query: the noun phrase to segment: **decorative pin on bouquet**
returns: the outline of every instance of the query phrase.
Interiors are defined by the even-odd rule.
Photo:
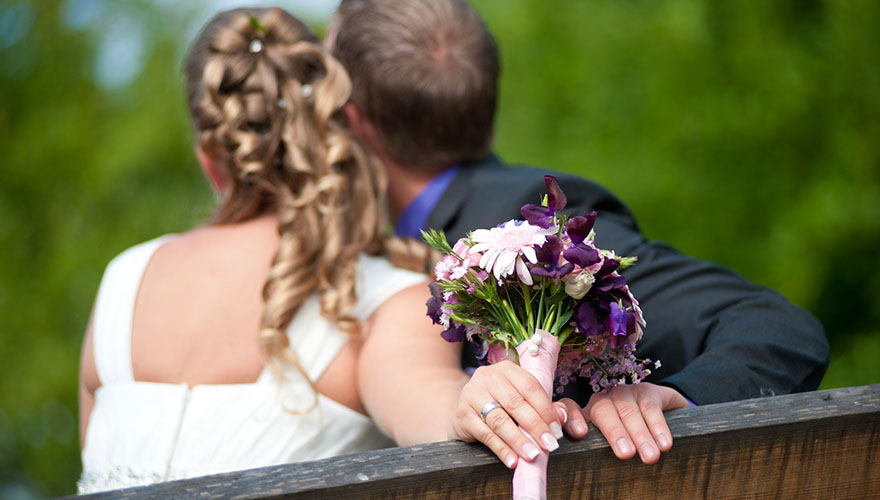
[[[619,384],[638,383],[651,372],[647,367],[651,360],[637,360],[633,354],[645,323],[642,312],[619,271],[636,263],[636,257],[620,257],[594,246],[596,211],[570,218],[561,212],[568,201],[554,176],[544,176],[548,192],[541,205],[523,205],[521,212],[525,220],[511,220],[494,228],[475,230],[451,247],[442,231],[422,232],[423,239],[445,255],[435,268],[435,281],[431,284],[432,298],[427,302],[429,318],[447,328],[441,335],[449,342],[468,340],[475,343],[481,359],[492,362],[502,359],[515,348],[520,366],[536,377],[548,396],[552,395],[554,376],[560,381],[555,391],[561,394],[565,385],[577,377],[587,378],[595,392],[606,391]],[[519,460],[514,475],[513,486],[514,498],[546,498],[546,467],[548,455],[542,452],[534,462]]]

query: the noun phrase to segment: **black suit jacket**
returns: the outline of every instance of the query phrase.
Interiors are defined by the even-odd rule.
[[[548,173],[556,176],[568,199],[567,213],[582,215],[590,210],[597,210],[596,243],[602,249],[612,249],[620,255],[637,256],[639,263],[623,272],[644,313],[648,325],[636,353],[639,358],[661,359],[662,366],[650,375],[646,381],[672,386],[698,405],[816,389],[827,367],[829,348],[822,326],[814,317],[772,290],[751,283],[724,267],[685,256],[662,242],[648,241],[643,237],[633,216],[623,203],[601,186],[576,176],[528,167],[511,168],[492,155],[485,162],[462,166],[428,218],[427,227],[445,230],[451,244],[473,229],[489,228],[512,218],[521,219],[520,208],[525,203],[538,203],[546,190],[543,176]],[[585,405],[591,393],[588,383],[570,383],[565,395]],[[467,366],[478,366],[472,349],[466,345],[463,363]]]

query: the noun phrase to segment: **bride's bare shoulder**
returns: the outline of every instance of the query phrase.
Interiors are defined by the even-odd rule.
[[[170,240],[159,248],[153,258],[151,265],[178,267],[181,263],[192,264],[201,263],[202,266],[216,266],[222,263],[222,267],[233,271],[245,267],[252,263],[261,263],[273,257],[278,244],[277,220],[273,217],[262,217],[237,224],[205,225],[181,234]]]

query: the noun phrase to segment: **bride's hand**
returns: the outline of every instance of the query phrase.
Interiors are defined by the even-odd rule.
[[[561,438],[563,424],[572,437],[580,438],[587,433],[587,426],[580,408],[574,401],[567,399],[553,403],[533,376],[511,361],[506,360],[495,364],[478,368],[461,391],[455,412],[448,431],[448,438],[467,442],[480,441],[488,447],[511,469],[515,466],[519,457],[528,460],[534,460],[539,454],[539,447],[551,452],[558,447],[557,439]],[[527,438],[517,427],[518,423],[533,439]],[[493,410],[493,402],[499,404]]]

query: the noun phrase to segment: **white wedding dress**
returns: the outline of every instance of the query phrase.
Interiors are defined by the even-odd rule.
[[[285,381],[280,381],[266,368],[255,383],[194,386],[134,381],[131,363],[131,327],[134,304],[144,269],[157,248],[172,235],[168,235],[130,248],[107,265],[95,306],[93,337],[95,360],[101,387],[97,390],[82,452],[83,474],[77,486],[80,494],[217,473],[315,459],[393,446],[368,418],[320,394],[317,407],[302,415],[289,411],[307,409],[315,400],[309,384],[292,368],[285,369]],[[303,302],[287,330],[290,344],[311,380],[317,380],[349,338],[321,316],[316,295]],[[359,300],[351,314],[365,319],[376,307],[398,291],[426,280],[426,276],[393,267],[384,259],[362,255],[356,289]]]

